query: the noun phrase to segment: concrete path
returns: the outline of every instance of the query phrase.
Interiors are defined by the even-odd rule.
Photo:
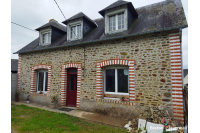
[[[57,109],[53,109],[49,108],[49,107],[34,103],[28,103],[28,104],[24,101],[18,102],[14,102],[12,101],[13,104],[18,105],[24,104],[25,105],[32,107],[34,107],[50,111],[56,112],[63,113],[77,117],[82,118],[87,120],[96,122],[105,124],[119,127],[124,127],[128,122],[128,120],[125,120],[118,118],[108,116],[95,113],[83,111],[79,109],[71,107],[67,107],[67,108],[71,108],[75,110],[68,111],[70,112],[62,111]],[[62,106],[61,108],[63,108]]]

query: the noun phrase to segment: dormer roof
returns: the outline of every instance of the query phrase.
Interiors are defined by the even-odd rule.
[[[52,19],[50,20],[49,21],[49,22],[34,30],[40,31],[41,29],[53,26],[54,27],[65,32],[66,32],[66,27],[58,23],[56,20]]]
[[[124,0],[119,0],[110,5],[98,12],[104,17],[105,15],[105,11],[119,7],[124,5],[128,5],[127,6],[131,11],[134,17],[138,17],[138,15],[136,11],[131,2],[123,1]]]
[[[95,25],[96,28],[96,25],[94,21],[92,20],[87,16],[83,13],[81,12],[79,12],[79,13],[62,22],[63,23],[67,25],[69,21],[71,21],[82,18],[88,20],[91,24]]]

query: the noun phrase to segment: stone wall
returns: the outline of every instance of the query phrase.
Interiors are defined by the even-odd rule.
[[[96,101],[96,70],[95,63],[101,61],[111,59],[126,59],[135,60],[136,63],[134,67],[135,79],[135,105],[145,105],[158,106],[162,104],[172,109],[171,87],[171,76],[170,55],[169,32],[163,32],[161,33],[155,33],[146,35],[113,40],[111,41],[104,41],[100,43],[90,44],[84,45],[85,49],[85,55],[83,47],[70,47],[63,49],[47,51],[37,52],[26,54],[21,54],[21,70],[20,76],[19,87],[21,91],[21,95],[26,95],[30,93],[31,84],[31,67],[35,65],[42,64],[51,65],[52,67],[50,89],[50,95],[56,92],[61,94],[61,82],[62,78],[61,71],[61,65],[63,64],[72,62],[77,63],[82,63],[82,65],[85,69],[81,71],[81,90],[80,99],[85,100]],[[48,96],[38,94],[37,97],[47,97],[47,98],[43,98],[46,104]],[[41,101],[33,98],[31,99],[36,102],[40,102]]]

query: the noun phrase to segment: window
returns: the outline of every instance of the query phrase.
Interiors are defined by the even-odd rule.
[[[49,29],[44,29],[40,31],[40,45],[47,45],[51,44],[51,29],[47,28]]]
[[[48,77],[48,72],[44,70],[45,71],[38,71],[37,76],[37,92],[43,91],[41,92],[47,92]]]
[[[71,34],[70,38],[73,39],[77,39],[81,38],[82,33],[81,30],[81,25],[75,25],[77,26],[72,26],[71,29],[70,36]]]
[[[42,44],[49,44],[50,42],[50,32],[45,32],[47,33],[43,33],[42,36]]]
[[[128,75],[128,68],[107,68],[109,69],[105,69],[105,75],[104,82],[105,94],[127,94],[129,93],[128,80],[129,80]]]
[[[109,31],[121,30],[125,28],[124,24],[125,25],[124,13],[120,13],[115,15],[109,16]]]

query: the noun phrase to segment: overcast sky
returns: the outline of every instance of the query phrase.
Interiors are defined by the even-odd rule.
[[[51,19],[55,19],[56,20],[60,23],[64,21],[65,20],[63,16],[54,1],[55,0],[11,0],[11,21],[32,29],[35,29],[41,26],[46,23]],[[63,12],[66,18],[68,18],[80,12],[82,12],[92,19],[97,19],[103,17],[97,12],[99,11],[116,1],[117,0],[56,0],[58,4]],[[17,51],[26,45],[31,42],[39,36],[39,33],[18,26],[13,24],[11,24],[11,58],[14,59],[18,59],[18,55],[13,53]],[[183,29],[182,41],[183,63],[183,67],[184,69],[188,68],[188,28],[184,28],[186,29]],[[164,0],[125,0],[132,2],[133,6],[136,8],[163,1]],[[188,0],[181,0],[182,2],[185,13],[187,19],[188,21]]]

